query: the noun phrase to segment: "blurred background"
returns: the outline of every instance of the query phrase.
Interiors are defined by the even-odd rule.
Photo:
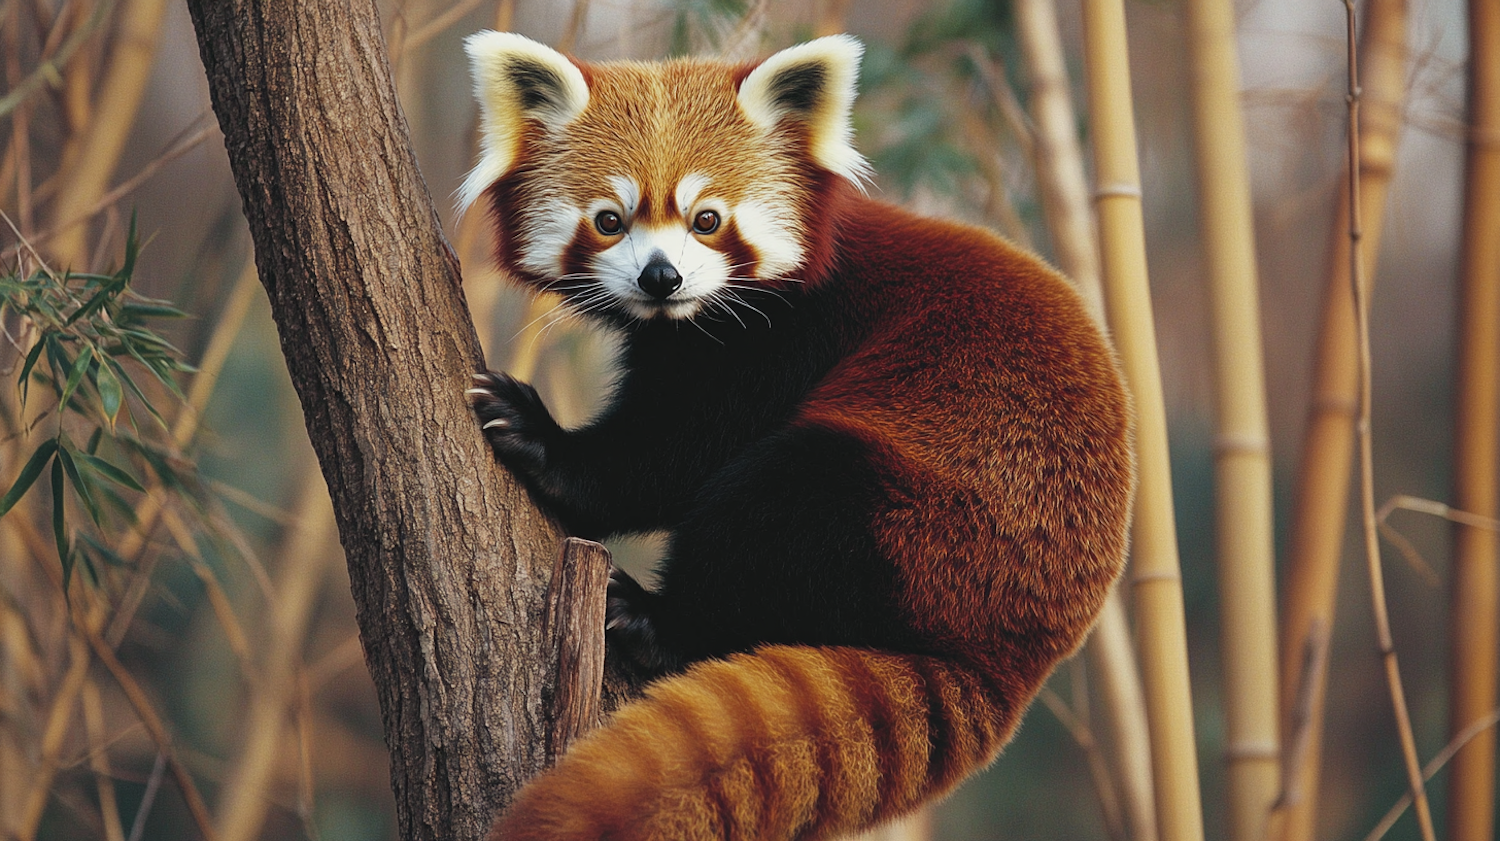
[[[185,6],[156,0],[10,0],[0,3],[0,63],[10,92],[67,48],[68,63],[0,119],[0,237],[11,273],[22,237],[60,268],[110,273],[123,262],[132,215],[141,242],[133,288],[189,314],[160,328],[189,362],[218,378],[188,401],[149,388],[166,419],[194,418],[169,450],[197,505],[169,493],[141,517],[142,494],[125,494],[148,535],[130,541],[124,518],[104,519],[97,562],[73,571],[71,600],[110,606],[98,631],[167,731],[225,838],[389,839],[396,836],[379,712],[362,659],[341,551],[250,252],[249,241]],[[482,226],[454,219],[452,195],[473,160],[475,113],[460,40],[474,30],[504,26],[594,61],[747,48],[760,55],[838,25],[868,45],[856,114],[857,144],[876,165],[876,195],[932,213],[971,219],[1052,255],[1025,143],[1026,86],[1007,2],[643,0],[581,2],[413,0],[381,3],[412,144],[439,212],[464,264],[465,286],[491,365],[532,377],[562,421],[586,419],[608,375],[609,339],[551,320],[489,267]],[[0,822],[13,838],[195,838],[191,811],[114,668],[81,652],[71,637],[41,491],[0,521]],[[1376,501],[1401,493],[1442,501],[1449,495],[1456,265],[1463,170],[1465,25],[1459,0],[1411,0],[1407,95],[1372,304]],[[1327,246],[1344,154],[1344,6],[1334,1],[1241,0],[1238,19],[1276,483],[1278,546],[1282,546],[1305,417]],[[1134,0],[1127,7],[1152,288],[1169,419],[1207,837],[1223,836],[1223,743],[1214,552],[1212,359],[1195,194],[1182,2]],[[1376,652],[1365,579],[1351,531],[1331,652],[1321,838],[1361,838],[1405,789],[1403,772]],[[933,839],[1110,838],[1076,734],[1039,702],[1000,761],[935,811]],[[1399,512],[1391,519],[1431,569],[1387,552],[1389,600],[1420,754],[1428,758],[1446,743],[1445,637],[1449,526],[1440,519]],[[1061,32],[1079,114],[1084,114],[1078,4],[1059,3]],[[0,481],[8,486],[34,445],[13,422],[0,453]],[[1059,699],[1087,696],[1081,666],[1065,664],[1052,684]],[[615,546],[625,564],[650,567],[650,539]],[[0,371],[13,378],[21,345],[0,346]],[[1388,837],[1417,838],[1408,817]],[[4,411],[25,414],[7,385]]]

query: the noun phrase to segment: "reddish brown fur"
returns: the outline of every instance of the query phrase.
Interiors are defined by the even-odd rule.
[[[889,483],[890,505],[871,524],[899,572],[907,621],[940,657],[839,648],[775,647],[704,664],[655,684],[647,700],[628,706],[527,789],[491,835],[492,841],[791,839],[826,838],[891,819],[944,792],[995,757],[1054,664],[1080,644],[1121,565],[1132,476],[1129,412],[1112,356],[1066,282],[1031,257],[984,231],[918,218],[881,203],[850,197],[833,281],[851,285],[858,318],[876,326],[806,399],[793,424],[832,428],[864,441]]]
[[[695,532],[692,547],[746,553],[759,545],[749,510],[780,529],[803,481],[818,482],[781,444],[799,439],[845,442],[873,481],[852,546],[872,537],[870,581],[890,573],[895,602],[876,615],[889,627],[838,629],[831,639],[796,636],[744,652],[708,660],[659,681],[525,788],[491,833],[491,841],[812,841],[868,828],[941,795],[997,755],[1052,668],[1081,643],[1123,562],[1133,483],[1130,412],[1113,353],[1068,284],[1039,260],[981,229],[922,218],[862,196],[849,182],[810,161],[807,133],[794,120],[761,136],[735,102],[748,69],[710,62],[671,62],[582,67],[590,89],[589,106],[562,137],[525,136],[517,167],[491,187],[502,264],[539,287],[556,280],[522,268],[511,238],[518,208],[559,192],[579,207],[608,194],[607,177],[628,172],[642,187],[643,212],[666,225],[675,185],[688,173],[706,174],[731,208],[750,187],[778,186],[796,202],[804,260],[794,277],[756,281],[785,290],[783,321],[756,335],[768,343],[813,334],[805,359],[764,358],[728,320],[709,344],[689,327],[627,335],[627,358],[668,359],[668,371],[626,372],[658,386],[695,360],[680,357],[718,353],[816,384],[790,398],[788,412],[727,452],[756,451],[795,481],[768,487],[754,465],[721,466],[687,490],[686,514],[663,526]],[[680,627],[717,632],[712,609],[752,611],[763,604],[736,587],[798,586],[792,575],[817,571],[767,563],[752,575],[703,578],[699,566],[665,567],[662,594],[677,597]],[[751,406],[725,398],[725,405],[673,444],[678,449],[717,446]],[[602,242],[583,218],[562,258],[563,271],[582,271]],[[728,224],[711,246],[750,263],[754,250]],[[607,480],[634,492],[642,465],[620,460]],[[554,487],[599,488],[605,480],[542,475]],[[750,402],[785,386],[746,377]],[[669,473],[672,452],[650,452],[643,468]],[[637,434],[599,452],[614,456],[649,436]],[[665,404],[701,409],[664,384]],[[725,487],[751,493],[712,507]],[[831,560],[797,556],[796,562],[843,570]],[[616,416],[641,409],[616,395]],[[705,608],[690,603],[701,589],[716,600]],[[752,647],[724,631],[729,651]],[[628,430],[651,429],[632,414]],[[600,530],[620,530],[601,516]]]

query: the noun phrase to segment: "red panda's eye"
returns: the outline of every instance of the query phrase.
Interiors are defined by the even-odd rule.
[[[606,210],[597,214],[594,221],[597,230],[604,235],[610,236],[619,234],[623,229],[623,223],[619,215],[615,212]]]
[[[720,218],[717,212],[710,210],[705,210],[698,213],[694,218],[693,227],[694,232],[701,234],[711,234],[720,226]]]

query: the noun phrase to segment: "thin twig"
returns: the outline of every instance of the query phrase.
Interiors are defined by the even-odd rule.
[[[163,752],[157,751],[156,758],[141,801],[134,819],[128,841],[141,841],[146,821],[160,787],[166,768],[166,758]]]
[[[95,7],[94,12],[86,22],[68,36],[67,40],[51,55],[43,59],[31,73],[0,100],[0,118],[10,113],[45,85],[55,85],[61,82],[62,72],[78,49],[105,20],[113,6],[112,0],[106,0]]]
[[[141,186],[153,177],[165,166],[198,146],[211,136],[218,128],[211,124],[204,126],[180,142],[169,148],[139,170],[136,174],[107,193],[82,212],[37,234],[32,239],[36,243],[46,242],[58,233],[69,230],[102,212]],[[107,241],[108,237],[102,237],[101,241]]]
[[[1346,12],[1346,30],[1348,81],[1349,206],[1350,270],[1356,320],[1359,380],[1359,414],[1356,428],[1359,447],[1361,497],[1365,549],[1380,656],[1383,660],[1401,747],[1417,818],[1424,841],[1436,840],[1390,628],[1381,562],[1374,496],[1371,421],[1371,361],[1368,314],[1361,262],[1361,249],[1359,115],[1360,97],[1356,40],[1356,12],[1353,0],[1343,0]]]
[[[1320,684],[1326,676],[1325,666],[1329,645],[1329,634],[1321,621],[1314,620],[1306,637],[1300,678],[1297,688],[1296,701],[1292,710],[1289,735],[1286,742],[1288,747],[1283,757],[1282,790],[1273,806],[1273,813],[1283,811],[1300,803],[1304,794],[1303,788],[1306,756],[1312,745],[1315,700],[1322,695]]]
[[[575,0],[572,12],[567,27],[558,42],[557,49],[565,53],[570,53],[576,49],[577,41],[584,28],[590,5],[590,0]]]
[[[1468,743],[1485,731],[1500,722],[1500,709],[1496,709],[1486,716],[1475,721],[1454,737],[1422,770],[1423,780],[1429,780],[1443,767]],[[1394,824],[1412,803],[1412,794],[1408,791],[1398,800],[1366,837],[1364,841],[1378,841]]]
[[[480,0],[461,0],[408,34],[404,40],[403,51],[410,52],[446,30],[479,5]]]
[[[1109,838],[1120,839],[1127,838],[1119,798],[1101,748],[1091,729],[1054,690],[1044,687],[1038,697],[1054,716],[1065,728],[1084,754],[1099,801],[1104,822]]]

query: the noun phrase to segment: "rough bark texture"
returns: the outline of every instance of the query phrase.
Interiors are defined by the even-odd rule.
[[[572,741],[598,725],[602,714],[602,693],[606,651],[604,630],[606,622],[607,588],[611,566],[611,555],[602,544],[577,538],[567,538],[554,568],[547,601],[546,648],[559,669],[552,701],[553,720],[548,742],[548,754],[554,758],[564,752]]]
[[[556,556],[558,534],[495,464],[461,395],[483,360],[461,290],[459,270],[418,173],[388,68],[376,10],[371,0],[189,0],[202,58],[288,365],[331,494],[349,566],[366,658],[379,692],[402,839],[476,839],[524,778],[543,766],[547,727],[542,691],[552,669],[539,669],[544,591]]]

